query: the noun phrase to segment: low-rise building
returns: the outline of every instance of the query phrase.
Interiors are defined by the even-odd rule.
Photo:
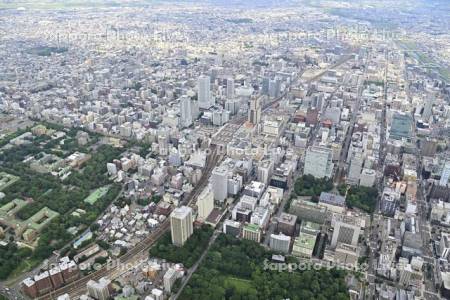
[[[242,237],[245,239],[251,240],[259,243],[261,239],[261,230],[259,226],[254,224],[248,224],[243,227]]]
[[[293,255],[300,258],[309,258],[313,256],[313,253],[316,242],[316,236],[311,234],[305,233],[300,233],[299,237],[295,238],[293,245],[292,254]]]

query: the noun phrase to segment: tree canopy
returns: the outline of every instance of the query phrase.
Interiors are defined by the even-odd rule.
[[[376,204],[378,195],[378,191],[375,187],[353,186],[348,190],[346,199],[346,203],[349,208],[355,207],[363,210],[368,213],[372,213],[374,211]]]
[[[195,229],[192,235],[183,246],[179,247],[172,244],[170,232],[166,233],[161,239],[159,239],[155,246],[151,248],[149,254],[156,257],[162,258],[175,263],[181,263],[189,269],[200,257],[206,248],[213,233],[213,228],[208,225],[203,225],[201,228]]]
[[[248,240],[240,240],[229,235],[221,234],[217,239],[197,271],[191,278],[181,295],[182,299],[269,299],[296,299],[300,300],[311,299],[336,299],[340,300],[349,299],[348,291],[345,282],[345,272],[341,270],[330,269],[283,272],[264,269],[264,259],[270,259],[272,254],[259,244]]]
[[[331,179],[322,178],[324,179],[318,179],[311,175],[304,175],[300,177],[295,181],[294,189],[295,193],[299,196],[318,196],[324,191],[329,191],[333,189],[333,183]]]

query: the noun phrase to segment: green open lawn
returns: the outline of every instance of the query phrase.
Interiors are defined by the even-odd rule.
[[[242,279],[234,277],[229,276],[224,280],[225,284],[224,283],[225,287],[233,287],[238,291],[241,293],[243,293],[250,290],[255,290],[255,294],[256,292],[256,291],[250,280]]]
[[[97,189],[93,192],[85,199],[84,198],[84,202],[88,203],[92,205],[95,204],[96,201],[102,197],[108,192],[109,188],[110,187],[102,187]]]

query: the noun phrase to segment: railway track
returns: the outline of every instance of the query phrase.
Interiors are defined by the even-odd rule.
[[[160,224],[160,226],[147,237],[119,258],[119,263],[112,266],[107,265],[96,271],[58,289],[36,298],[42,300],[46,300],[55,299],[61,295],[65,294],[69,294],[71,298],[78,298],[86,292],[86,285],[89,280],[98,280],[103,277],[107,277],[110,279],[115,279],[115,278],[131,269],[136,263],[140,261],[141,255],[146,253],[155,243],[158,239],[168,231],[170,227],[170,220],[168,218]],[[197,201],[195,201],[207,183],[212,171],[217,164],[224,156],[219,155],[215,146],[211,146],[212,152],[208,157],[205,169],[200,181],[185,201],[185,205],[194,208]],[[123,268],[124,266],[129,267],[128,270]]]
[[[167,219],[161,223],[159,227],[146,238],[131,249],[121,257],[119,259],[120,264],[112,267],[104,266],[100,269],[75,281],[56,290],[50,292],[37,298],[43,300],[55,299],[59,296],[65,294],[69,294],[71,298],[76,298],[82,295],[86,292],[86,285],[89,280],[98,280],[103,277],[107,277],[113,279],[121,274],[119,266],[130,265],[137,262],[140,255],[149,250],[159,238],[169,230],[171,220]],[[218,154],[216,146],[211,146],[213,151],[208,158],[206,166],[202,177],[192,193],[189,195],[185,205],[195,208],[195,201],[207,183],[212,171],[218,162],[222,160],[224,156]],[[290,90],[290,85],[282,95],[270,102],[262,106],[262,111],[265,111],[283,99]],[[231,121],[230,123],[242,125],[248,117],[244,116]],[[345,57],[330,68],[337,67],[350,59],[350,57]],[[324,72],[307,81],[310,82],[322,76]],[[122,273],[127,272],[125,269]]]

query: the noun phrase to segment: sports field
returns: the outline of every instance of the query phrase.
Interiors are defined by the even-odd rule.
[[[93,192],[85,199],[84,198],[84,202],[88,203],[92,205],[95,204],[96,201],[102,197],[108,192],[109,188],[109,187],[105,186],[107,187],[102,187],[97,189]]]

